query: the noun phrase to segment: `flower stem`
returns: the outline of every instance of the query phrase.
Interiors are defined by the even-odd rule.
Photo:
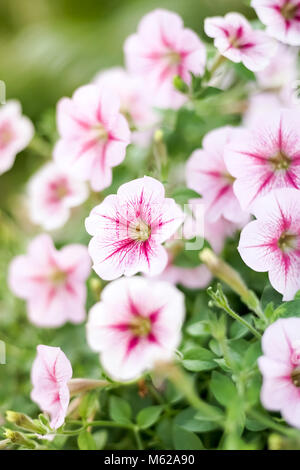
[[[212,78],[212,77],[215,72],[226,60],[226,59],[223,55],[219,54],[217,54],[211,67],[209,71],[209,79]]]
[[[34,152],[40,155],[44,158],[48,160],[52,157],[52,152],[51,145],[45,140],[39,136],[35,135],[28,146],[28,148],[32,150]]]
[[[219,415],[213,407],[206,403],[197,395],[192,382],[189,377],[176,364],[169,362],[158,362],[155,368],[155,372],[162,376],[162,377],[167,378],[173,383],[175,387],[183,393],[186,399],[190,404],[194,408],[199,411],[209,419],[213,421],[217,421],[222,428],[224,424],[222,421],[223,418]]]
[[[231,289],[239,295],[243,303],[245,303],[251,311],[252,311],[260,318],[266,322],[266,319],[260,305],[260,303],[254,292],[248,289],[248,288],[241,277],[238,272],[233,269],[232,267],[222,260],[209,248],[205,248],[200,252],[199,256],[201,261],[205,264],[215,277],[226,283]]]
[[[261,339],[261,334],[246,320],[238,315],[230,306],[227,299],[222,290],[220,285],[219,285],[216,292],[213,292],[212,287],[208,288],[208,293],[212,299],[213,304],[219,308],[223,310],[228,314],[235,320],[247,328],[253,335],[259,339]]]
[[[299,431],[295,429],[289,428],[279,423],[276,423],[272,418],[265,415],[258,411],[252,409],[247,412],[249,417],[259,422],[269,428],[281,433],[282,434],[288,437],[298,438],[299,440],[300,436],[300,432]]]

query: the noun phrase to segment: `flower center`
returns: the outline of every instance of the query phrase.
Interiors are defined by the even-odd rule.
[[[105,141],[108,139],[108,132],[104,126],[100,123],[98,123],[92,127],[92,130],[95,135],[96,140]]]
[[[57,269],[53,269],[48,278],[51,283],[55,286],[58,286],[64,284],[67,278],[67,274],[63,271],[60,270],[56,268]]]
[[[275,170],[287,170],[289,167],[291,163],[291,159],[288,157],[284,151],[280,150],[275,156],[269,159]]]
[[[144,317],[139,315],[136,315],[132,320],[130,324],[130,329],[133,335],[137,337],[142,337],[146,336],[150,333],[151,329],[151,321],[148,317]]]
[[[224,173],[223,176],[224,179],[227,184],[232,185],[233,185],[234,181],[235,183],[235,178],[231,175],[228,173]]]
[[[283,232],[280,237],[278,241],[278,247],[284,252],[295,249],[297,245],[297,235],[291,234],[287,232]]]
[[[138,220],[130,224],[128,232],[129,236],[132,240],[140,241],[142,242],[148,240],[150,236],[151,232],[151,228],[147,223],[142,220]]]
[[[0,148],[3,149],[13,140],[14,135],[10,127],[11,126],[5,125],[0,128]]]
[[[51,185],[51,189],[53,192],[54,198],[60,200],[67,196],[69,193],[69,189],[67,183],[68,182],[64,179],[59,180],[61,181],[53,182]]]
[[[174,66],[179,64],[181,60],[181,57],[179,53],[171,50],[166,53],[165,54],[164,56],[170,66]]]
[[[288,2],[280,9],[281,13],[286,20],[292,20],[296,16],[298,8],[298,6],[290,2]]]
[[[298,388],[300,388],[300,367],[298,366],[296,367],[295,367],[291,373],[291,379],[294,385]]]

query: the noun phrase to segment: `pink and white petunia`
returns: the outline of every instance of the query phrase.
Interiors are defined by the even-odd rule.
[[[12,291],[19,297],[26,300],[29,318],[32,323],[40,327],[58,327],[69,321],[73,323],[81,323],[85,318],[86,289],[85,282],[90,273],[91,263],[86,246],[75,244],[66,246],[59,251],[55,249],[51,238],[47,235],[39,235],[30,243],[27,254],[14,258],[9,268],[9,284]]]
[[[31,379],[33,387],[31,394],[32,400],[38,404],[42,411],[50,415],[51,420],[50,425],[52,429],[57,429],[63,425],[69,404],[70,396],[68,387],[68,383],[72,377],[72,367],[70,361],[59,347],[53,347],[42,345],[37,346],[37,355],[34,361],[31,372]]]
[[[115,279],[123,275],[130,276],[140,272],[154,276],[162,272],[167,264],[168,258],[166,250],[161,244],[173,235],[184,220],[184,215],[181,209],[173,199],[165,198],[165,193],[163,185],[153,178],[145,176],[120,186],[116,195],[108,195],[103,202],[92,210],[86,221],[86,231],[93,236],[89,245],[89,253],[93,261],[93,268],[102,279],[109,280]]]
[[[255,10],[259,18],[267,27],[266,31],[271,36],[285,43],[296,46],[300,44],[300,0],[252,0],[251,5]]]
[[[300,112],[296,109],[288,109],[262,113],[257,119],[253,128],[238,132],[225,149],[225,162],[230,174],[236,178],[233,188],[243,210],[249,210],[256,200],[274,189],[288,187],[300,189],[300,132],[298,123],[300,118]]]
[[[34,223],[41,225],[47,230],[52,230],[60,227],[64,225],[68,219],[70,214],[70,209],[79,205],[87,199],[88,195],[88,190],[85,183],[72,175],[70,171],[63,170],[53,163],[49,163],[34,175],[29,184],[29,213],[31,218]]]
[[[224,152],[226,147],[232,139],[236,130],[227,126],[209,132],[203,139],[203,149],[194,151],[187,163],[186,174],[187,186],[202,195],[202,201],[205,206],[205,218],[210,222],[216,222],[221,216],[234,223],[246,222],[248,219],[248,214],[242,210],[239,201],[233,191],[233,187],[234,179],[229,172],[224,160]]]
[[[114,380],[127,381],[137,378],[145,372],[153,368],[156,361],[167,361],[173,358],[175,350],[180,345],[181,335],[181,329],[184,319],[185,311],[183,294],[168,282],[150,280],[140,277],[134,277],[129,279],[123,278],[112,282],[101,292],[101,301],[92,307],[87,326],[87,337],[90,347],[95,351],[100,352],[100,357],[103,368]]]
[[[282,104],[279,95],[272,92],[259,92],[257,93],[253,93],[249,98],[243,117],[243,126],[250,128],[255,128],[258,122],[260,123],[261,119],[261,115],[265,113],[265,110],[268,110],[269,114],[273,112],[278,113],[282,107]]]
[[[127,121],[120,111],[120,103],[118,97],[108,89],[91,84],[78,88],[72,98],[62,98],[59,102],[57,108],[57,121],[60,138],[54,149],[54,158],[57,164],[65,169],[74,171],[78,178],[90,181],[93,190],[99,191],[111,185],[112,177],[112,168],[120,164],[125,159],[126,148],[130,142],[130,132]]]
[[[244,262],[252,269],[259,272],[264,272],[268,271],[271,285],[279,292],[283,295],[283,300],[292,300],[297,292],[300,288],[300,191],[288,188],[275,190],[255,203],[252,210],[257,220],[251,222],[242,230],[238,250]]]
[[[298,60],[298,48],[295,48],[279,43],[276,53],[272,58],[268,66],[262,70],[256,73],[257,82],[262,89],[275,92],[288,104],[291,100],[291,94],[294,90],[293,89],[298,76],[297,64]]]
[[[237,13],[229,13],[222,17],[216,17],[206,18],[204,24],[204,28],[206,35],[214,39],[214,45],[223,56],[236,63],[242,62],[250,71],[257,71],[261,70],[267,66],[276,51],[277,44],[263,32],[258,30],[254,30],[245,17]]]
[[[185,97],[174,89],[173,78],[178,74],[187,84],[191,81],[190,71],[196,75],[203,75],[206,61],[206,52],[203,43],[193,31],[184,27],[181,17],[175,13],[164,9],[156,9],[143,17],[138,27],[138,32],[127,38],[124,48],[127,66],[130,72],[143,78],[147,91],[153,98],[153,105],[165,108],[166,107],[177,108],[183,104]]]
[[[204,239],[208,241],[216,253],[220,253],[222,250],[227,237],[231,237],[240,226],[227,220],[222,217],[213,223],[208,222],[205,212],[201,209],[197,211],[198,205],[203,209],[203,203],[202,199],[191,199],[189,205],[191,214],[186,217],[183,227],[179,234],[175,234],[165,245],[168,252],[168,264],[164,270],[156,279],[167,281],[176,284],[180,284],[185,287],[192,289],[201,289],[207,287],[212,277],[210,272],[205,265],[201,265],[194,267],[184,267],[176,265],[176,257],[185,249],[187,249],[186,243],[196,243],[191,248],[197,251],[202,247],[199,244],[200,239]],[[199,240],[192,241],[196,236]]]
[[[273,411],[280,411],[287,423],[297,428],[300,428],[300,318],[293,318],[279,319],[268,327],[264,333],[262,340],[262,347],[264,355],[258,359],[259,368],[263,376],[263,383],[261,391],[261,402],[266,409]]]
[[[1,174],[9,170],[13,166],[16,155],[24,149],[30,142],[34,133],[34,129],[32,123],[27,117],[23,116],[19,102],[13,100],[8,102],[0,108],[0,174]]]
[[[111,92],[117,95],[120,100],[120,112],[124,115],[132,129],[132,142],[142,146],[148,145],[152,135],[155,126],[158,122],[158,115],[154,111],[151,104],[151,98],[143,80],[130,74],[121,67],[116,67],[102,71],[95,77],[93,82],[98,86],[102,87],[109,88]]]
[[[169,253],[169,258],[168,263],[166,267],[162,273],[154,279],[168,282],[172,284],[179,284],[190,289],[202,289],[207,287],[212,277],[208,269],[204,265],[200,265],[195,267],[189,268],[177,266],[173,263],[173,258],[171,253]]]

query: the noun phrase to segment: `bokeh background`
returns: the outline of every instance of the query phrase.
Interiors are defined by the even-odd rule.
[[[177,12],[183,17],[185,24],[203,37],[203,21],[206,16],[222,15],[230,11],[239,11],[252,19],[255,12],[249,8],[248,0],[46,0],[0,0],[0,79],[6,83],[7,99],[18,99],[22,104],[24,114],[31,118],[40,136],[44,137],[48,147],[41,149],[41,155],[29,149],[18,155],[14,166],[11,170],[0,177],[0,338],[7,343],[7,365],[0,365],[0,425],[5,409],[13,409],[31,413],[36,412],[36,407],[30,400],[30,369],[37,344],[60,345],[71,360],[76,376],[99,377],[99,364],[97,356],[89,351],[85,342],[84,325],[68,325],[56,331],[37,329],[27,322],[25,303],[14,298],[7,287],[7,266],[13,256],[22,253],[28,241],[39,229],[33,228],[28,222],[23,206],[19,201],[20,195],[29,177],[43,162],[43,153],[47,153],[55,138],[55,109],[57,101],[63,96],[70,96],[77,87],[90,81],[99,70],[123,63],[123,42],[128,35],[135,31],[140,18],[146,13],[157,7],[167,8]],[[82,221],[91,207],[85,206],[73,223],[68,224],[62,235],[57,237],[58,245],[78,241],[87,243],[88,237],[84,232]],[[123,179],[121,166],[113,183],[117,185]],[[90,293],[89,306],[97,300]],[[193,136],[198,133],[197,121]],[[140,406],[137,398],[133,406]],[[256,275],[257,283],[260,277]]]

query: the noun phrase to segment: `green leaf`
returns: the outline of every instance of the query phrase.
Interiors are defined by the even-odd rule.
[[[92,437],[93,437],[97,447],[97,450],[101,450],[104,449],[105,446],[107,441],[108,435],[107,431],[103,430],[102,431],[98,431],[94,433],[93,433]]]
[[[196,99],[204,99],[213,96],[218,95],[223,92],[223,90],[215,87],[209,86],[203,90],[198,93],[196,97],[198,98]]]
[[[202,86],[202,83],[203,77],[199,76],[196,75],[191,72],[191,87],[193,95],[197,95],[201,90]]]
[[[110,399],[109,406],[109,413],[112,420],[121,424],[131,424],[131,418],[132,414],[130,406],[125,400],[121,398],[116,396],[112,396]]]
[[[202,443],[199,437],[195,434],[175,424],[173,427],[173,441],[175,450],[203,450],[204,448]]]
[[[156,432],[158,437],[162,442],[166,449],[171,449],[173,445],[172,430],[172,421],[168,418],[163,418],[158,424],[156,428]]]
[[[230,378],[218,372],[214,371],[212,374],[212,378],[210,384],[210,388],[217,401],[224,406],[228,406],[231,403],[238,398],[237,390],[234,384]]]
[[[201,198],[201,195],[195,191],[186,187],[181,187],[174,190],[171,196],[178,204],[186,204],[188,203],[190,199],[197,199]]]
[[[214,369],[217,365],[214,360],[215,356],[211,351],[201,347],[196,347],[187,351],[184,355],[183,361],[183,365],[187,370],[195,372]]]
[[[248,334],[249,333],[249,329],[247,327],[240,323],[236,321],[234,321],[231,325],[230,329],[230,333],[231,339],[238,339],[242,338]],[[248,323],[252,324],[252,318],[253,318],[251,314],[246,314],[248,315],[243,315],[243,319],[247,321],[248,321]]]
[[[274,317],[273,321],[274,321],[279,318],[298,317],[300,317],[300,299],[282,303],[274,312]]]
[[[188,431],[193,432],[206,432],[211,431],[218,428],[218,424],[214,421],[210,421],[206,419],[201,419],[197,418],[197,411],[192,408],[187,408],[181,412],[175,417],[174,423]]]
[[[186,330],[189,335],[195,337],[210,335],[211,334],[211,330],[209,322],[210,321],[204,320],[203,321],[199,321],[194,323],[187,326]]]
[[[245,426],[247,430],[254,432],[262,431],[268,428],[267,427],[267,426],[251,418],[247,418],[246,421]]]
[[[276,291],[275,290],[271,285],[268,281],[265,287],[262,294],[261,299],[261,304],[264,311],[268,304],[272,303],[274,307],[278,307],[282,302],[282,295]]]
[[[93,437],[88,431],[84,430],[85,431],[81,431],[79,435],[77,440],[79,449],[82,450],[97,450],[97,446],[95,441]]]
[[[254,73],[247,68],[241,63],[231,63],[231,64],[234,68],[238,76],[244,80],[249,81],[256,81],[256,77]]]
[[[138,413],[137,418],[137,423],[140,429],[146,429],[150,427],[157,422],[157,421],[163,410],[163,406],[152,406],[143,409]]]
[[[256,342],[251,344],[248,348],[244,355],[243,362],[244,367],[250,369],[254,367],[257,363],[257,360],[262,354],[261,346],[260,341],[256,341]]]
[[[84,419],[86,419],[90,416],[97,410],[98,406],[98,395],[94,392],[90,392],[83,396],[78,409],[80,417]]]

